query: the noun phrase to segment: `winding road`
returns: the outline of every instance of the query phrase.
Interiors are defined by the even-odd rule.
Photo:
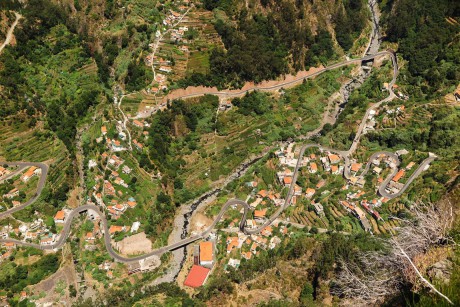
[[[226,202],[210,226],[199,234],[178,241],[166,246],[158,248],[149,253],[134,257],[124,257],[118,254],[112,247],[107,220],[104,213],[96,205],[83,205],[73,210],[66,219],[63,229],[55,243],[51,245],[43,245],[12,239],[0,239],[0,243],[12,242],[18,245],[34,247],[44,250],[51,250],[58,249],[66,243],[71,231],[72,221],[82,213],[92,210],[100,217],[104,235],[104,240],[106,248],[111,257],[120,262],[128,263],[148,258],[152,256],[159,256],[169,251],[178,249],[198,240],[205,238],[210,234],[229,208],[240,205],[244,210],[239,225],[240,230],[247,234],[256,234],[260,232],[267,226],[273,223],[290,204],[294,191],[294,183],[290,187],[284,203],[273,215],[256,228],[246,228],[246,221],[251,208],[244,200],[232,199]],[[393,66],[393,77],[388,88],[390,95],[386,98],[374,104],[368,108],[358,129],[353,142],[348,151],[339,151],[316,144],[308,144],[301,147],[296,165],[293,174],[293,182],[296,182],[304,153],[309,148],[316,147],[323,151],[333,152],[341,156],[345,162],[344,177],[348,179],[351,177],[350,170],[350,158],[358,146],[360,138],[364,131],[369,114],[383,103],[395,98],[392,88],[398,74],[397,60],[393,51],[382,51],[355,59],[349,60],[329,66],[310,74],[271,86],[256,86],[242,90],[216,91],[183,95],[175,98],[188,98],[202,96],[206,94],[227,98],[240,97],[249,92],[257,90],[270,92],[299,84],[305,80],[319,75],[324,72],[352,64],[371,61],[380,56],[390,56]],[[35,202],[39,197],[45,184],[49,166],[43,163],[23,162],[0,162],[1,164],[15,165],[21,167],[38,166],[42,171],[36,194],[28,201],[21,205],[0,213],[0,218],[4,217],[21,210]],[[437,156],[431,154],[428,158],[424,160],[418,168],[407,181],[403,188],[396,194],[388,194],[385,189],[397,171],[397,166],[379,187],[379,193],[385,197],[392,198],[400,196],[412,182]],[[394,158],[399,167],[399,160],[396,155],[390,152],[377,152],[370,157],[364,170],[363,174],[368,173],[372,159],[381,154]],[[0,50],[11,40],[11,35],[17,22],[22,17],[16,13],[16,20],[9,32],[9,37]],[[122,95],[117,103],[119,108],[123,115],[123,125],[126,130],[127,118],[121,110],[120,105],[126,95]],[[378,29],[373,29],[371,41],[379,40]]]

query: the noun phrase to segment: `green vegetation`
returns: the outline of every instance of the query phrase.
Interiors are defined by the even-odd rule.
[[[177,85],[184,87],[191,85],[199,85],[216,86],[220,88],[239,88],[247,81],[260,82],[264,80],[273,79],[282,74],[303,69],[320,64],[325,64],[334,58],[338,52],[334,47],[331,34],[320,25],[316,35],[312,35],[311,26],[307,16],[309,5],[301,1],[293,3],[289,1],[258,1],[246,8],[242,1],[211,1],[204,1],[204,7],[209,10],[214,10],[216,20],[214,24],[216,30],[222,38],[226,51],[216,48],[211,51],[209,73],[196,71],[185,79],[181,80]],[[367,9],[362,0],[354,0],[341,2],[334,13],[335,29],[341,46],[346,50],[350,48],[355,38],[361,33],[366,23],[366,15]],[[316,15],[323,12],[315,11]],[[267,13],[260,13],[262,9]]]
[[[360,0],[347,0],[349,1],[342,1],[344,9],[339,9],[337,14],[334,16],[335,25],[334,29],[336,34],[336,38],[341,47],[346,51],[350,49],[353,45],[353,41],[359,36],[366,24],[367,17],[368,11],[364,1]]]
[[[54,132],[63,142],[72,153],[74,149],[74,139],[78,121],[85,116],[89,108],[97,103],[101,98],[102,89],[99,85],[97,75],[84,73],[79,71],[83,66],[92,63],[87,48],[81,44],[79,37],[65,26],[66,18],[65,12],[59,7],[47,1],[39,0],[28,1],[28,7],[24,14],[25,18],[15,32],[17,44],[14,48],[6,48],[0,57],[1,62],[5,64],[0,71],[0,83],[4,88],[2,95],[6,102],[0,106],[0,115],[4,117],[16,113],[20,110],[26,110],[28,115],[37,118],[41,113],[45,114],[46,128]],[[13,103],[18,100],[22,103]]]
[[[59,259],[57,255],[49,254],[42,257],[36,262],[30,265],[17,265],[11,261],[7,261],[1,264],[0,277],[0,289],[8,289],[10,298],[13,293],[17,293],[24,289],[28,285],[36,284],[37,283],[58,270],[59,264]],[[14,255],[10,259],[14,259]]]
[[[459,16],[459,5],[458,1],[440,0],[429,0],[420,2],[415,0],[389,1],[383,6],[384,16],[383,23],[387,28],[387,39],[391,42],[397,42],[399,46],[398,51],[408,63],[407,68],[403,70],[408,84],[407,88],[408,94],[429,99],[438,96],[443,93],[443,89],[448,89],[457,85],[460,78],[460,42],[457,37],[460,29],[458,22],[449,22],[448,18]]]

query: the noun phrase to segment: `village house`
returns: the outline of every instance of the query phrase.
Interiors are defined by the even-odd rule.
[[[259,210],[255,210],[254,213],[254,219],[265,219],[266,214],[267,210],[266,207],[265,209]]]
[[[361,168],[362,164],[358,163],[353,163],[351,166],[351,172],[353,172],[356,176],[356,174]]]
[[[139,150],[143,150],[143,145],[140,143],[135,139],[133,141],[134,146]]]
[[[241,262],[240,260],[232,258],[230,258],[227,264],[227,265],[232,267],[236,269],[238,268]]]
[[[1,166],[0,167],[0,178],[9,174],[10,172],[9,170]]]
[[[309,172],[312,173],[312,174],[317,172],[318,168],[316,163],[315,162],[311,162],[309,166]]]
[[[340,174],[339,167],[336,165],[332,165],[330,168],[331,172],[333,175],[337,175]]]
[[[159,71],[163,72],[168,73],[172,72],[172,68],[167,66],[160,66]]]
[[[124,149],[119,140],[112,140],[111,142],[112,150],[115,151],[120,151]]]
[[[252,258],[252,254],[249,250],[248,252],[242,252],[241,254],[244,259],[249,260]]]
[[[238,237],[228,237],[226,242],[227,244],[227,253],[231,253],[233,249],[238,247],[239,245]]]
[[[6,198],[11,199],[19,195],[19,190],[16,188],[13,189],[6,194],[3,195],[3,198]]]
[[[268,246],[269,249],[274,249],[277,245],[281,243],[281,239],[279,237],[275,236],[271,238]]]
[[[326,181],[322,179],[322,180],[319,181],[316,186],[316,189],[320,189],[321,188],[325,185]]]
[[[126,164],[124,167],[123,165],[122,172],[125,174],[130,174],[132,170],[133,169],[129,168]]]
[[[406,166],[406,170],[411,170],[414,165],[415,165],[415,162],[411,162]]]
[[[331,164],[336,164],[340,162],[340,157],[337,155],[333,154],[329,154],[328,157]]]
[[[49,246],[54,244],[55,242],[56,235],[55,234],[51,234],[53,235],[44,238],[40,240],[40,245]]]
[[[126,231],[126,227],[125,226],[111,225],[109,229],[109,234],[111,235],[115,234],[119,232],[123,232]]]
[[[204,267],[212,268],[213,264],[213,242],[209,241],[205,241],[207,242],[200,242],[200,265]]]
[[[299,185],[295,184],[294,189],[294,196],[301,196],[302,194],[302,189]]]
[[[324,215],[324,210],[323,206],[319,203],[312,203],[312,204],[314,208],[314,210],[319,216]]]
[[[65,212],[66,211],[61,210],[57,212],[54,218],[54,222],[57,224],[62,223],[60,224],[64,223],[65,219],[66,219]]]
[[[106,126],[102,126],[101,128],[101,132],[104,137],[107,133],[107,130]]]
[[[382,172],[382,168],[376,166],[373,168],[373,172],[378,175]]]
[[[143,122],[140,121],[136,119],[133,120],[133,125],[139,128],[143,128],[144,125]]]
[[[306,193],[306,195],[304,195],[308,198],[311,198],[315,193],[316,192],[315,189],[309,188],[307,188]]]
[[[133,197],[129,197],[127,203],[127,205],[131,208],[132,208],[136,207],[137,203],[136,201]]]
[[[131,229],[131,233],[134,233],[138,231],[141,225],[141,223],[137,221],[136,221],[132,224]]]
[[[399,182],[400,179],[404,176],[405,172],[402,168],[401,171],[400,169],[397,173],[392,179],[393,182]]]
[[[21,176],[21,180],[24,182],[28,182],[29,179],[36,175],[41,174],[41,168],[38,168],[34,166],[32,166]]]

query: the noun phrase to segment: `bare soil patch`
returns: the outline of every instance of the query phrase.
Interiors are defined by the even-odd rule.
[[[145,231],[137,234],[127,237],[120,241],[116,242],[112,241],[112,245],[119,250],[121,254],[126,255],[130,255],[147,253],[152,251],[152,243],[146,236]]]

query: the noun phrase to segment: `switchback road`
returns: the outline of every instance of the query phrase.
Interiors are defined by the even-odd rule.
[[[18,245],[30,246],[41,249],[51,250],[60,248],[66,241],[69,236],[73,219],[83,212],[90,210],[94,211],[100,218],[104,233],[104,241],[108,252],[116,261],[127,263],[144,259],[153,256],[158,256],[166,252],[180,248],[208,236],[213,230],[229,208],[235,206],[242,206],[244,210],[240,223],[240,230],[247,234],[256,234],[260,232],[267,226],[273,223],[290,204],[294,193],[294,184],[290,187],[284,203],[272,216],[256,228],[250,229],[245,227],[250,207],[245,201],[234,199],[229,200],[222,208],[211,225],[204,231],[200,234],[180,240],[172,244],[157,249],[147,254],[130,258],[124,257],[118,254],[112,247],[107,221],[104,214],[100,211],[99,207],[92,205],[87,205],[81,206],[73,210],[66,219],[65,225],[63,230],[54,244],[46,246],[12,239],[1,239],[0,242],[12,242]],[[333,65],[309,75],[308,78],[316,76],[326,71],[334,69],[357,62],[369,61],[378,56],[390,55],[394,69],[393,78],[388,89],[390,93],[389,97],[375,104],[368,109],[363,120],[358,130],[357,136],[348,151],[339,151],[316,144],[308,144],[301,147],[297,163],[293,173],[293,183],[295,183],[297,179],[299,170],[305,150],[312,147],[317,147],[323,151],[329,151],[340,155],[345,161],[344,178],[350,178],[350,161],[349,157],[355,150],[365,126],[366,120],[370,111],[378,107],[381,103],[393,99],[395,96],[392,90],[398,71],[396,60],[394,53],[389,51],[384,51],[375,54]],[[31,204],[37,200],[43,188],[48,170],[48,165],[41,163],[15,162],[14,163],[3,162],[10,165],[29,166],[33,165],[42,168],[42,175],[41,175],[36,195],[26,203],[14,208],[0,214],[0,218],[20,210]],[[404,192],[410,184],[436,156],[431,156],[425,160],[409,179],[399,193],[391,195],[385,192],[385,187],[390,181],[395,172],[391,173],[378,189],[382,195],[389,198],[393,198],[398,196]],[[236,97],[244,94],[252,90],[273,91],[292,84],[297,84],[308,77],[303,77],[283,84],[270,87],[258,88],[236,92],[228,92],[206,93],[216,95],[224,95],[227,97]],[[383,153],[389,155],[394,155],[385,151],[373,154],[376,155]],[[369,168],[370,159],[366,168],[366,173]],[[187,98],[194,97],[189,95]]]

